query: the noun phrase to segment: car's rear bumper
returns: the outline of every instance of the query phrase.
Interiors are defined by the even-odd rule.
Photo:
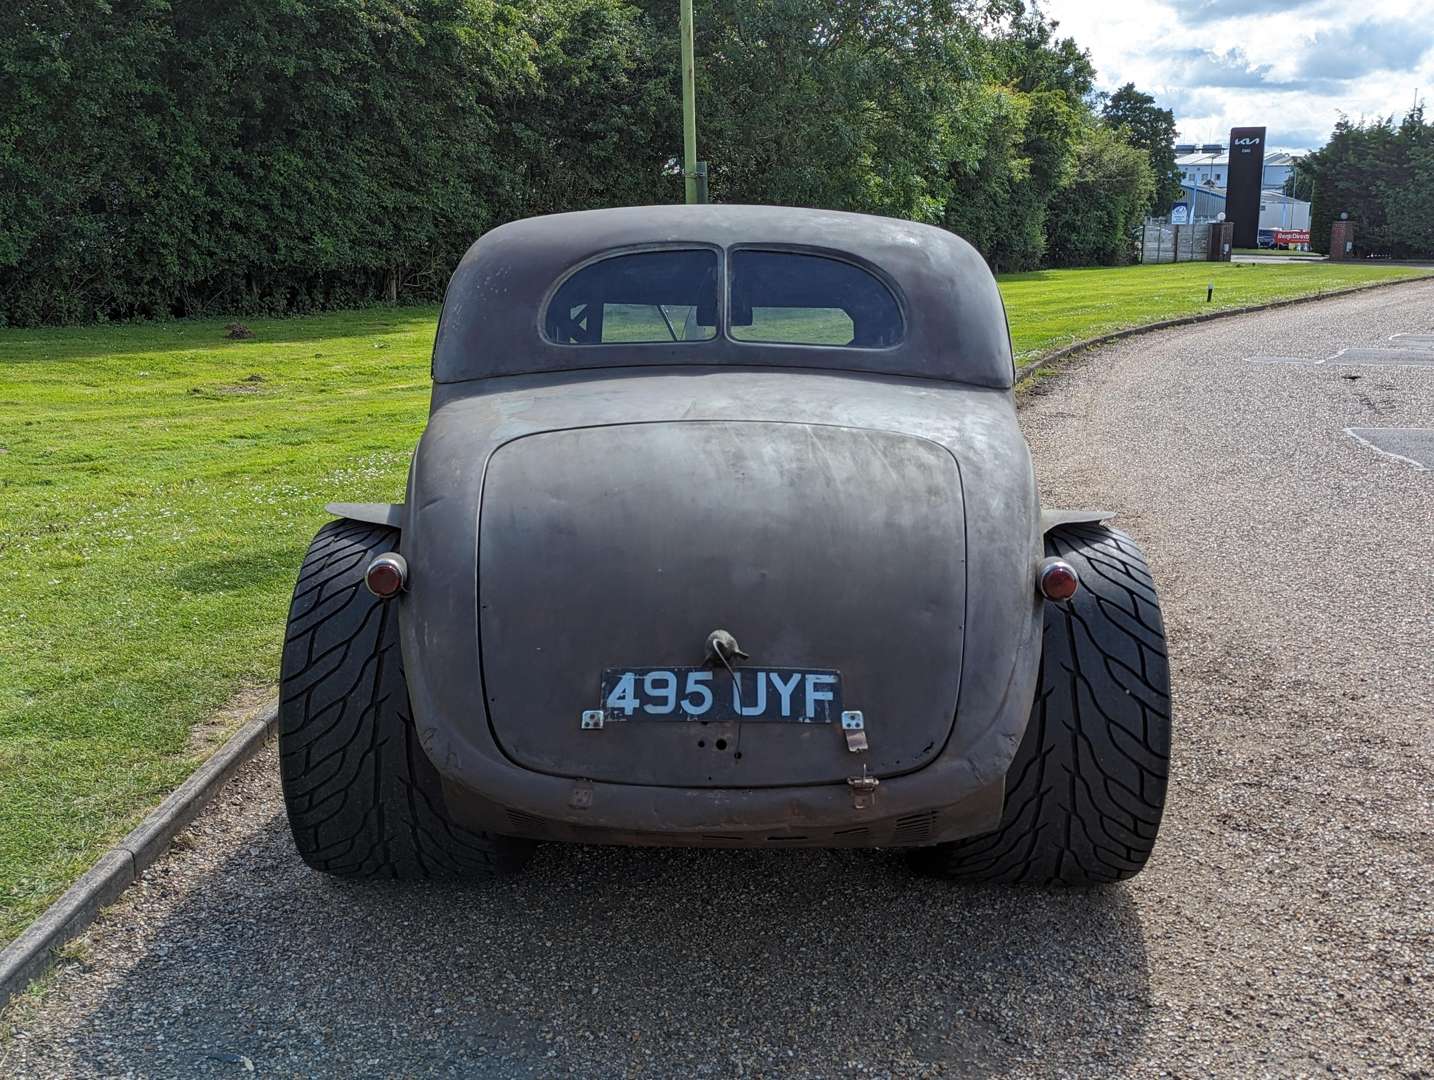
[[[939,790],[925,774],[933,772],[934,765],[917,774],[885,780],[859,804],[860,791],[837,785],[746,790],[655,788],[565,780],[532,774],[525,783],[523,803],[539,813],[510,806],[449,780],[443,785],[449,812],[459,823],[476,830],[549,841],[654,846],[769,847],[865,847],[920,846],[991,831],[1000,823],[1006,778],[1003,773],[950,802],[951,792]]]

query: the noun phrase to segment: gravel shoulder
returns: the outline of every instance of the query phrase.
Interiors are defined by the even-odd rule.
[[[1082,357],[1032,391],[1022,413],[1049,505],[1110,507],[1145,549],[1163,594],[1174,680],[1177,741],[1162,839],[1146,873],[1121,887],[1066,893],[963,887],[914,876],[893,853],[704,851],[543,847],[526,875],[491,886],[345,884],[308,872],[295,856],[281,813],[273,748],[249,764],[167,854],[71,948],[59,970],[4,1014],[0,1074],[13,1077],[266,1075],[535,1076],[1434,1075],[1434,594],[1434,478],[1345,436],[1345,427],[1434,427],[1434,366],[1251,364],[1252,354],[1321,359],[1348,345],[1378,346],[1395,333],[1434,333],[1434,284],[1379,291],[1136,338]]]

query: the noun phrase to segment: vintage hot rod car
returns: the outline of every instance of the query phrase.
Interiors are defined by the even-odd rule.
[[[438,324],[429,423],[413,457],[404,504],[334,504],[299,573],[283,653],[280,734],[283,792],[297,850],[312,867],[343,876],[464,874],[517,866],[540,840],[657,845],[910,847],[923,867],[958,878],[1082,884],[1119,880],[1140,870],[1152,850],[1164,804],[1170,737],[1169,683],[1159,603],[1140,550],[1100,512],[1042,511],[1013,396],[1013,356],[1002,302],[988,268],[969,244],[938,228],[870,216],[768,207],[678,206],[595,211],[516,221],[475,242],[452,277]]]

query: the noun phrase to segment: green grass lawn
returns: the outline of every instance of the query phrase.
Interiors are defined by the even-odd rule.
[[[183,778],[210,749],[191,733],[241,689],[273,683],[291,582],[326,501],[401,499],[408,457],[426,419],[428,365],[436,308],[365,311],[299,319],[251,321],[253,340],[226,341],[223,320],[29,331],[0,330],[0,786],[0,939],[8,939]],[[1024,357],[1119,327],[1206,309],[1205,283],[1216,285],[1215,306],[1232,306],[1424,272],[1403,268],[1319,264],[1282,266],[1190,265],[1012,275],[1002,283],[1018,352]]]
[[[1302,261],[1283,264],[1195,263],[1036,272],[1002,276],[1001,284],[1018,361],[1032,359],[1039,353],[1120,328],[1216,309],[1243,306],[1350,287],[1369,282],[1428,273],[1414,268],[1412,275],[1398,275],[1393,267]],[[1204,302],[1209,284],[1214,284],[1213,303]]]

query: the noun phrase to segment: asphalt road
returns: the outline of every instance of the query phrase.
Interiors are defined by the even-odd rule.
[[[1297,262],[1330,262],[1327,256],[1312,258],[1307,255],[1299,255],[1287,253],[1277,253],[1272,251],[1268,253],[1250,254],[1233,253],[1231,258],[1231,262],[1256,264],[1263,263],[1287,264]],[[1407,266],[1407,267],[1434,268],[1434,264],[1425,261],[1411,260],[1392,261],[1388,260],[1359,260],[1357,265]]]
[[[1328,261],[1327,258],[1313,258],[1306,256],[1279,253],[1259,254],[1245,254],[1236,252],[1232,254],[1231,261],[1235,263],[1263,263],[1286,264],[1297,262],[1313,262]]]
[[[1434,333],[1434,284],[1417,284],[1138,338],[1084,357],[1029,397],[1023,414],[1049,504],[1114,507],[1148,553],[1165,601],[1175,685],[1177,741],[1169,806],[1157,851],[1145,874],[1118,888],[1062,892],[959,887],[914,876],[889,853],[622,850],[545,846],[525,877],[493,887],[336,883],[305,870],[294,855],[280,811],[273,750],[254,762],[165,858],[82,939],[61,971],[9,1013],[0,1069],[5,1076],[403,1075],[492,1076],[1434,1075],[1434,473],[1378,452],[1344,428],[1434,428],[1434,365],[1324,361],[1346,346],[1384,347],[1393,333]],[[1250,363],[1256,354],[1309,362]]]

